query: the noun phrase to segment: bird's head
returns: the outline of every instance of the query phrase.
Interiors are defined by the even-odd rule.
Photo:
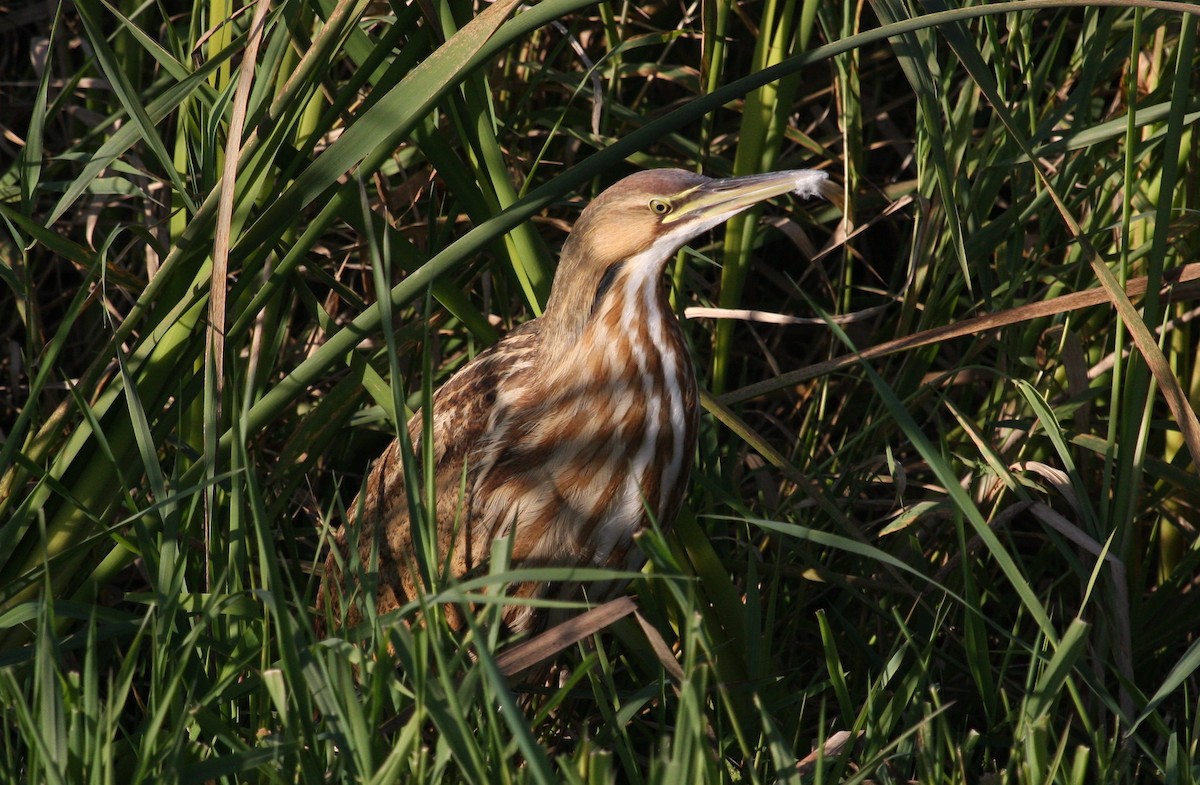
[[[544,318],[559,320],[558,334],[579,334],[589,315],[595,312],[606,296],[630,285],[640,291],[643,286],[657,287],[666,262],[687,242],[762,201],[792,192],[805,197],[820,195],[827,174],[811,170],[793,170],[722,179],[716,179],[678,169],[646,170],[626,177],[605,190],[584,209],[565,244]]]

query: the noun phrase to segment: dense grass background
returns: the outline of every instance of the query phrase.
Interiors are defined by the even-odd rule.
[[[941,2],[783,0],[637,5],[548,0],[533,5],[296,0],[250,4],[80,0],[12,8],[0,20],[0,336],[0,782],[743,782],[1192,783],[1200,780],[1199,587],[1200,336],[1191,323],[1200,298],[1197,22],[1188,5],[1019,2],[949,9]],[[774,203],[685,250],[670,273],[677,307],[747,308],[801,318],[789,326],[695,317],[684,322],[709,397],[692,493],[675,529],[643,539],[651,567],[632,586],[641,623],[629,616],[562,654],[563,688],[513,696],[499,672],[489,608],[463,637],[446,630],[437,603],[495,591],[504,571],[471,587],[435,586],[420,627],[385,618],[345,640],[316,638],[311,608],[325,541],[400,419],[471,355],[544,304],[561,240],[584,201],[623,174],[665,164],[720,174],[821,167],[845,185],[844,205]]]

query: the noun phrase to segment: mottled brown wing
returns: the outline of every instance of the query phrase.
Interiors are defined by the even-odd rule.
[[[327,615],[336,626],[341,618],[348,627],[362,620],[360,594],[373,592],[376,611],[381,614],[400,608],[416,596],[420,580],[413,551],[413,536],[399,443],[395,440],[372,466],[365,489],[349,510],[353,519],[336,532],[317,599],[317,624],[323,626]],[[463,511],[467,506],[472,481],[463,473],[470,453],[486,438],[498,390],[519,382],[538,352],[540,335],[536,319],[520,327],[462,368],[435,394],[433,402],[433,455],[436,477],[437,551],[440,561],[450,555],[450,572],[457,578],[476,568],[487,558],[491,543],[467,542]],[[349,563],[351,538],[357,538],[355,545],[364,571],[372,564],[379,565],[375,575],[344,575],[340,565]],[[419,413],[409,421],[408,433],[419,461],[421,453],[422,418]],[[450,622],[458,626],[458,611],[448,607]]]

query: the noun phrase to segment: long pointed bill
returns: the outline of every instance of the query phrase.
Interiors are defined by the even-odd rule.
[[[700,185],[674,198],[674,211],[662,219],[664,225],[684,221],[697,221],[706,223],[714,219],[718,222],[767,199],[791,193],[806,197],[821,196],[821,186],[828,176],[824,172],[812,170],[790,170],[723,179],[715,179]]]

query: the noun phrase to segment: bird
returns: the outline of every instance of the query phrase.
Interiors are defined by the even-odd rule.
[[[827,175],[818,170],[792,170],[716,179],[679,169],[650,169],[629,175],[603,191],[582,210],[563,246],[544,314],[519,326],[461,368],[435,394],[431,403],[435,510],[429,511],[438,561],[455,579],[478,575],[486,568],[494,540],[510,536],[511,567],[601,567],[634,572],[645,563],[634,537],[654,522],[665,528],[673,521],[684,497],[696,446],[700,411],[698,383],[678,320],[669,303],[664,267],[685,244],[760,202],[791,193],[810,198],[822,194]],[[335,533],[317,596],[318,622],[351,627],[363,621],[362,602],[372,602],[380,615],[415,601],[425,588],[416,557],[400,442],[396,439],[375,462],[341,529]],[[624,592],[625,584],[588,587],[530,582],[508,588],[510,597],[604,601]],[[546,627],[551,614],[529,602],[504,606],[500,619],[510,634],[534,634]],[[423,414],[409,418],[407,432],[417,456],[422,455]],[[347,569],[354,548],[360,565],[375,571],[366,584]],[[462,608],[446,605],[446,619],[454,629],[463,626]]]

